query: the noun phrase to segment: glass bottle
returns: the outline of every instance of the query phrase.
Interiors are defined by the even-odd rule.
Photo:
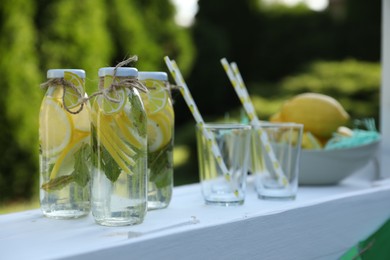
[[[142,223],[147,210],[147,194],[146,190],[147,178],[147,140],[146,133],[147,119],[143,104],[138,90],[128,86],[128,81],[137,80],[138,72],[136,68],[113,67],[99,68],[99,88],[102,94],[97,96],[93,103],[91,112],[92,130],[92,214],[98,224],[110,226],[132,225]]]
[[[172,104],[171,94],[168,88],[168,75],[164,72],[139,72],[138,79],[149,89],[148,93],[141,93],[147,115],[148,121],[147,133],[148,137],[148,210],[166,208],[169,204],[172,196],[173,182],[173,158],[174,136],[174,112]]]
[[[89,183],[90,177],[90,123],[89,116],[90,104],[81,99],[88,97],[84,89],[85,74],[84,70],[68,69],[52,69],[47,72],[48,81],[45,83],[47,90],[41,104],[39,119],[39,133],[40,187],[40,202],[42,211],[45,216],[59,219],[76,218],[87,215],[90,211],[90,187]]]

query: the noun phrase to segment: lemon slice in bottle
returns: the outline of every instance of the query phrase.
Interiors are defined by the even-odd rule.
[[[120,88],[107,93],[108,96],[114,100],[115,101],[110,101],[110,100],[103,96],[99,96],[98,101],[103,113],[107,115],[117,114],[120,110],[122,110],[125,103],[126,97],[127,97],[125,89]]]
[[[76,108],[76,106],[78,110],[81,101],[80,98],[84,96],[83,80],[76,74],[69,71],[64,71],[64,79],[69,82],[73,84],[73,85],[78,91],[70,87],[66,87],[66,93],[64,98],[64,102],[65,104],[69,109]]]
[[[143,142],[144,142],[142,137],[138,134],[136,129],[135,128],[133,123],[129,118],[127,112],[124,111],[128,110],[125,108],[123,112],[121,113],[116,114],[114,118],[116,124],[119,128],[120,129],[119,133],[122,137],[125,140],[135,147],[139,149],[142,147]],[[126,106],[129,106],[129,103],[127,103]]]
[[[164,140],[164,136],[162,131],[161,130],[160,125],[159,125],[155,122],[152,120],[148,120],[147,130],[148,134],[148,147],[150,152],[152,152],[156,151],[162,147],[163,147]]]
[[[165,146],[172,138],[172,129],[174,120],[173,111],[169,102],[169,94],[163,83],[159,81],[151,79],[147,79],[143,80],[144,85],[145,84],[149,91],[148,93],[141,93],[145,108],[147,112],[148,119],[147,128],[148,144],[148,148],[149,152],[153,152],[158,150]]]
[[[160,112],[158,117],[156,116],[148,118],[147,132],[148,134],[148,147],[150,152],[153,152],[158,150],[165,146],[171,140],[172,136],[172,128],[169,121],[170,121],[168,117],[164,114]]]
[[[149,92],[145,94],[147,95],[147,99],[143,99],[143,100],[147,100],[147,105],[145,105],[148,115],[151,115],[156,113],[160,111],[167,105],[168,99],[168,93],[163,83],[160,82],[155,80],[144,80],[144,83],[149,90]]]
[[[39,119],[39,133],[41,148],[43,155],[47,157],[54,156],[58,154],[65,149],[70,142],[72,137],[72,122],[69,117],[67,113],[63,109],[60,103],[54,99],[49,97],[46,97],[43,102],[41,107]]]
[[[74,131],[75,130],[83,132],[87,132],[89,133],[91,131],[90,126],[90,118],[91,108],[89,104],[90,103],[85,103],[84,107],[83,108],[79,113],[70,115],[70,116],[73,122],[74,127]]]
[[[105,95],[98,96],[97,101],[101,109],[104,114],[109,115],[115,114],[122,110],[124,106],[127,96],[127,92],[125,88],[117,88],[107,92],[106,95],[113,100],[114,101],[112,101],[105,97]],[[111,86],[113,79],[113,75],[105,75],[104,80],[104,88],[105,90]]]

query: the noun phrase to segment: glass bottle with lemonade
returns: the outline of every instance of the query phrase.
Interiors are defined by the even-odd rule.
[[[48,217],[62,219],[83,217],[90,212],[90,187],[89,183],[90,177],[90,125],[89,114],[90,106],[88,102],[83,99],[87,97],[84,89],[85,71],[72,69],[52,69],[47,72],[48,81],[44,85],[48,88],[42,101],[39,116],[39,131],[40,191],[40,203],[43,214]]]
[[[95,220],[98,224],[109,226],[115,226],[132,225],[142,223],[147,210],[147,159],[146,114],[138,90],[130,86],[128,82],[137,81],[138,72],[137,68],[119,67],[107,67],[99,69],[99,75],[100,79],[99,86],[102,95],[96,96],[91,109],[92,133],[92,213]]]
[[[148,143],[148,210],[165,208],[169,205],[172,196],[173,182],[173,157],[174,135],[174,113],[170,91],[168,88],[168,75],[164,72],[143,72],[139,72],[138,79],[149,89],[148,93],[141,93],[142,99],[144,103],[148,120],[147,129]]]

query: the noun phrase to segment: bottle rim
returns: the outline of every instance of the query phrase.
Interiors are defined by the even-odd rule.
[[[138,71],[136,68],[132,67],[118,67],[116,70],[115,76],[122,77],[137,77],[138,75]],[[99,69],[98,74],[99,77],[103,77],[109,75],[114,76],[115,67],[105,67]]]
[[[160,71],[142,71],[138,72],[138,79],[141,80],[146,80],[151,79],[155,80],[166,81],[168,80],[168,76],[167,73]]]
[[[49,69],[47,72],[47,77],[48,79],[55,78],[63,78],[65,72],[70,72],[75,74],[79,76],[80,78],[85,79],[86,75],[85,71],[81,69]]]

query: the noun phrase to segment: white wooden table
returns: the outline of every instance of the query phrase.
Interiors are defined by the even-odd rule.
[[[111,259],[115,260],[126,259],[336,259],[352,246],[371,234],[390,218],[390,182],[374,186],[367,181],[346,181],[337,186],[321,187],[300,187],[296,201],[266,201],[257,199],[251,182],[249,185],[245,205],[233,207],[209,206],[204,204],[198,184],[183,186],[175,188],[172,202],[168,209],[149,212],[144,222],[140,225],[114,228],[100,226],[94,223],[92,216],[76,220],[55,220],[44,218],[39,210],[28,211],[4,215],[0,215],[0,259]]]

